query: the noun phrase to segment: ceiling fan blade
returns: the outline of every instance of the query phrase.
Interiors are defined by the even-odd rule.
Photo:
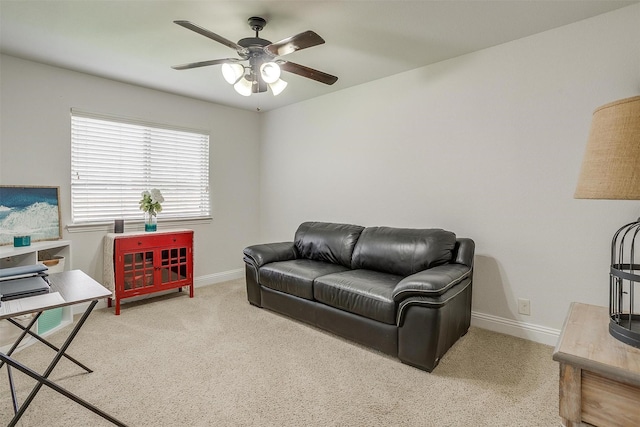
[[[221,59],[204,61],[179,65],[170,67],[176,70],[182,70],[195,68],[213,65],[228,63],[234,63],[241,62],[241,59],[233,58],[224,58],[226,59]]]
[[[181,20],[174,21],[174,23],[209,38],[222,44],[235,50],[241,54],[246,54],[248,53],[247,49],[241,46],[236,43],[225,38],[208,30],[197,25],[189,21]]]
[[[287,61],[277,61],[281,69],[288,72],[300,75],[300,76],[315,80],[319,82],[324,83],[330,85],[334,84],[338,79],[338,77],[298,64]]]
[[[282,40],[271,44],[265,47],[265,51],[273,56],[281,56],[289,54],[293,52],[318,45],[325,43],[324,39],[314,32],[309,30]]]

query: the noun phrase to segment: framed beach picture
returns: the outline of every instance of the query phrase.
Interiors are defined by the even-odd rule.
[[[0,245],[13,244],[14,236],[30,236],[31,242],[47,240],[61,239],[60,209],[59,204],[59,187],[13,186],[0,186]]]

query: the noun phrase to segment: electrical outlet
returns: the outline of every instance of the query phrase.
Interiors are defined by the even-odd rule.
[[[518,301],[518,310],[519,314],[527,315],[531,315],[530,308],[530,300],[526,299],[519,298]]]

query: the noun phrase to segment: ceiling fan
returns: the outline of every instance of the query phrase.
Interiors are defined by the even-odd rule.
[[[298,64],[277,58],[300,50],[325,43],[324,39],[314,32],[309,30],[274,43],[259,37],[259,33],[265,26],[267,22],[263,17],[249,17],[248,24],[255,33],[255,37],[243,38],[236,43],[197,25],[189,21],[181,20],[173,21],[177,24],[222,44],[236,51],[241,58],[227,58],[184,64],[171,67],[177,70],[182,70],[221,64],[223,76],[228,83],[232,84],[237,92],[245,96],[249,96],[253,93],[265,92],[270,88],[274,95],[278,95],[288,84],[280,78],[280,70],[285,71],[326,84],[331,85],[337,81],[338,77]],[[249,61],[248,65],[242,65],[243,61]]]

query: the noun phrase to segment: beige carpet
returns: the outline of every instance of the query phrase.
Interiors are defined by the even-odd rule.
[[[195,299],[178,293],[123,305],[121,316],[115,316],[112,309],[97,310],[91,316],[70,348],[69,353],[95,370],[88,375],[64,358],[51,375],[53,380],[131,426],[546,426],[558,426],[558,366],[551,358],[551,347],[473,327],[445,356],[433,373],[427,373],[401,363],[397,360],[273,313],[248,305],[242,279],[196,289]],[[20,426],[106,426],[112,424],[44,386],[21,420]],[[52,351],[40,344],[34,344],[17,354],[17,359],[43,371],[53,355]],[[6,370],[0,370],[0,426],[9,423],[11,410]],[[14,370],[21,402],[35,382]],[[57,344],[65,338],[66,331],[50,337]]]

